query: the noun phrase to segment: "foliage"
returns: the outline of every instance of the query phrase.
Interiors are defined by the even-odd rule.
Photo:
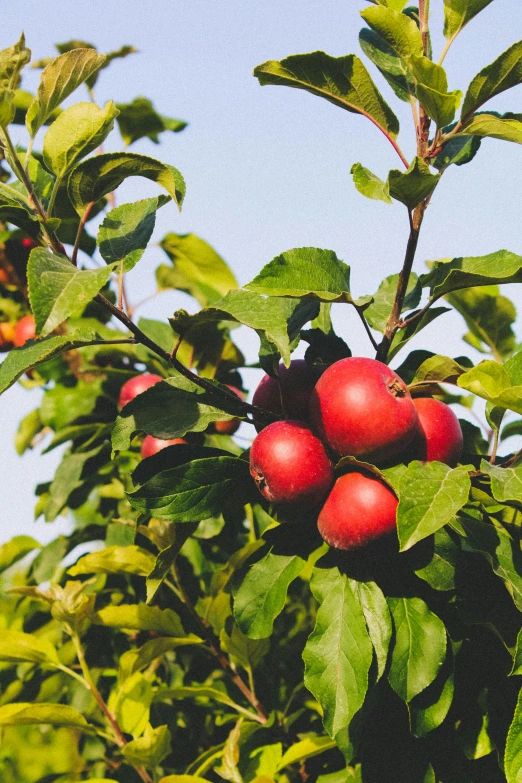
[[[167,257],[156,272],[158,291],[173,287],[194,297],[197,313],[176,312],[168,324],[136,318],[125,297],[125,276],[147,252],[158,208],[182,207],[186,182],[175,167],[133,152],[103,153],[101,146],[116,124],[127,147],[139,138],[184,130],[185,122],[161,115],[146,98],[97,106],[93,87],[110,61],[133,53],[130,46],[103,55],[83,40],[58,44],[59,57],[40,60],[41,80],[35,97],[20,88],[21,73],[32,56],[23,39],[0,52],[0,149],[10,172],[0,184],[0,325],[8,330],[32,312],[37,335],[9,352],[0,367],[0,393],[16,382],[43,391],[41,403],[20,425],[16,443],[19,454],[43,441],[46,451],[68,444],[54,478],[37,488],[36,514],[49,522],[66,513],[74,530],[43,547],[29,536],[17,536],[0,548],[3,593],[0,599],[0,776],[5,783],[152,782],[287,783],[296,780],[431,783],[516,783],[522,779],[520,675],[522,671],[522,463],[520,451],[498,459],[498,443],[522,432],[522,356],[512,328],[517,312],[498,286],[522,281],[522,258],[508,251],[430,262],[424,274],[412,274],[419,232],[433,192],[449,166],[469,163],[487,136],[522,143],[522,116],[487,111],[487,101],[522,82],[522,43],[515,44],[479,72],[466,90],[449,90],[442,62],[459,33],[492,0],[444,0],[445,47],[437,64],[432,58],[427,0],[407,9],[404,0],[374,0],[362,13],[361,48],[397,97],[415,106],[417,151],[410,162],[400,149],[398,120],[360,58],[314,52],[266,62],[254,70],[261,84],[298,88],[374,123],[396,152],[401,166],[381,178],[358,162],[351,171],[359,193],[407,209],[410,231],[404,267],[382,282],[374,296],[352,299],[349,266],[332,250],[309,247],[281,251],[243,290],[217,251],[196,235],[168,234],[160,243]],[[346,553],[327,548],[318,533],[313,512],[289,516],[264,501],[249,475],[247,450],[214,425],[237,419],[259,427],[279,417],[242,400],[227,387],[241,388],[245,360],[233,339],[235,327],[249,327],[259,336],[259,365],[276,378],[280,360],[288,367],[301,339],[308,344],[306,360],[323,366],[351,353],[331,326],[330,307],[355,307],[379,361],[388,363],[400,352],[399,373],[414,394],[430,395],[486,414],[485,436],[466,420],[463,464],[453,468],[436,462],[372,468],[398,496],[397,537]],[[464,317],[466,343],[486,355],[482,362],[406,350],[408,340],[451,307]],[[133,175],[150,179],[159,190],[155,197],[116,206],[114,191]],[[118,411],[118,395],[125,381],[147,371],[164,379]],[[145,435],[186,440],[142,461],[139,449]],[[14,146],[12,124],[25,125],[26,148]],[[62,107],[63,101],[85,87],[90,99]],[[352,469],[358,462],[347,456],[336,470]],[[39,131],[43,132],[42,153],[32,151]],[[87,230],[98,215],[96,237]]]

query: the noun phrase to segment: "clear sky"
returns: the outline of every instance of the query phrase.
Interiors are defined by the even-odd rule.
[[[183,134],[165,134],[159,148],[147,140],[136,143],[130,150],[157,157],[179,168],[187,182],[187,197],[181,216],[170,205],[160,210],[155,235],[158,240],[166,231],[195,232],[211,243],[232,267],[241,284],[248,282],[265,263],[284,250],[307,245],[331,249],[352,267],[352,290],[356,296],[374,292],[382,278],[400,269],[407,235],[407,217],[404,207],[367,200],[354,190],[349,171],[358,160],[381,176],[401,164],[390,145],[369,122],[306,93],[279,87],[261,87],[251,74],[254,67],[266,60],[321,49],[335,56],[360,52],[357,39],[362,24],[358,12],[366,4],[361,0],[159,0],[148,4],[134,0],[93,0],[89,3],[67,0],[38,3],[33,0],[5,0],[0,48],[14,44],[23,29],[34,60],[54,53],[53,44],[77,37],[95,44],[102,53],[132,43],[140,52],[115,63],[101,75],[96,89],[97,103],[130,101],[139,94],[150,98],[160,112],[190,122]],[[421,236],[415,270],[424,272],[424,260],[463,255],[481,255],[503,248],[522,254],[521,209],[522,146],[487,139],[472,164],[448,170],[429,208]],[[33,524],[34,485],[53,477],[58,453],[40,457],[37,451],[18,458],[11,444],[20,418],[38,404],[39,394],[15,386],[0,399],[1,510],[0,542],[21,531],[49,541],[67,522]],[[446,60],[450,89],[465,89],[474,74],[522,36],[522,6],[519,0],[496,0],[462,32]],[[445,315],[424,331],[422,340],[431,350],[453,355],[469,350],[460,340],[464,325],[457,314]],[[134,302],[153,290],[153,270],[162,258],[161,251],[152,247],[129,276],[129,293]],[[414,151],[411,116],[408,106],[398,101],[377,72],[370,66],[379,87],[401,120],[401,145],[409,157]],[[350,308],[336,315],[336,326],[356,354],[372,355],[366,339]],[[185,295],[164,294],[139,310],[146,317],[165,318],[180,306],[195,310],[195,303]],[[134,178],[118,192],[118,203],[142,198],[157,191],[150,183]],[[494,110],[521,112],[522,87],[487,104]],[[431,0],[435,52],[442,48],[442,0]],[[255,360],[256,342],[244,333],[237,338],[251,360]],[[23,87],[35,90],[38,72],[26,69]],[[119,135],[115,132],[105,147],[118,150]],[[244,379],[254,385],[258,374],[252,371]],[[86,99],[80,89],[77,100]]]

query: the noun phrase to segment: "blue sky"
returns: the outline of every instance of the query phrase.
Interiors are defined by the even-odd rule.
[[[241,284],[248,282],[265,263],[284,250],[307,245],[332,249],[352,267],[352,290],[356,296],[374,292],[382,278],[400,269],[408,230],[405,208],[364,199],[354,188],[349,173],[353,163],[360,161],[381,176],[401,164],[391,146],[369,122],[304,92],[277,87],[261,87],[251,74],[254,67],[266,60],[321,49],[335,56],[360,52],[357,40],[363,0],[265,0],[255,3],[245,0],[159,0],[146,4],[136,0],[96,2],[9,0],[2,22],[0,48],[13,44],[23,29],[34,59],[53,54],[53,43],[79,38],[92,42],[102,52],[132,43],[140,52],[115,63],[101,75],[96,90],[97,103],[130,101],[139,94],[150,98],[160,112],[190,122],[184,133],[165,136],[159,148],[146,139],[130,148],[179,167],[187,182],[187,197],[181,216],[169,205],[159,212],[155,236],[158,240],[166,231],[195,232],[211,243],[232,267]],[[448,170],[427,212],[414,269],[422,273],[425,260],[461,255],[481,255],[503,248],[522,254],[520,175],[522,168],[522,146],[488,139],[471,165]],[[38,404],[39,394],[14,387],[1,398],[0,405],[2,541],[19,532],[31,533],[44,542],[66,527],[65,521],[49,526],[33,523],[34,485],[54,475],[57,453],[41,458],[37,451],[18,458],[11,443],[20,418]],[[462,34],[445,61],[451,89],[464,89],[477,71],[522,36],[521,0],[495,0]],[[464,327],[459,316],[450,313],[424,331],[423,340],[431,350],[456,355],[467,349],[460,339]],[[130,296],[134,302],[153,290],[153,269],[162,259],[161,251],[152,247],[128,277]],[[397,100],[381,77],[372,71],[381,91],[401,119],[401,146],[409,157],[415,151],[409,107]],[[372,355],[367,340],[351,310],[336,315],[336,325],[356,354]],[[196,310],[194,302],[181,294],[165,294],[139,310],[144,317],[167,318],[178,306]],[[135,178],[118,191],[118,202],[136,200],[156,192],[152,184]],[[521,112],[522,87],[487,104],[492,109]],[[442,0],[432,0],[432,26],[435,51],[442,49]],[[256,341],[241,333],[237,339],[254,361]],[[38,72],[26,69],[23,87],[35,90]],[[119,149],[118,133],[105,144],[108,149]],[[244,379],[254,385],[258,376],[252,370]],[[80,89],[76,100],[86,99]]]

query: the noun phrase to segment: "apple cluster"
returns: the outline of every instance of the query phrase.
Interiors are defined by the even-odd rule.
[[[373,359],[353,357],[339,360],[323,371],[300,360],[293,361],[289,368],[279,367],[279,381],[265,375],[254,394],[253,404],[285,418],[261,429],[253,443],[250,454],[250,471],[262,495],[272,503],[305,511],[314,508],[318,510],[317,524],[322,537],[332,547],[348,550],[360,546],[395,530],[397,499],[391,488],[377,474],[346,461],[343,474],[336,478],[333,465],[344,456],[381,467],[418,460],[443,462],[451,466],[456,465],[462,453],[463,439],[461,427],[453,411],[441,401],[431,398],[412,398],[404,381],[387,366]]]

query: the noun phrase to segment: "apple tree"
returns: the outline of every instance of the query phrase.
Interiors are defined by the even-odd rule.
[[[160,242],[166,258],[156,271],[157,289],[179,289],[194,298],[193,312],[176,311],[167,322],[136,318],[124,280],[147,250],[158,210],[182,209],[186,185],[179,169],[128,149],[138,139],[184,130],[185,122],[163,115],[144,97],[127,104],[96,104],[95,85],[112,59],[130,54],[131,46],[104,55],[82,40],[58,45],[59,56],[38,62],[42,75],[35,96],[21,89],[21,74],[32,57],[23,37],[0,52],[0,351],[0,393],[14,384],[40,390],[39,405],[19,424],[16,449],[66,447],[54,477],[36,488],[36,516],[51,522],[66,513],[73,530],[45,545],[20,534],[0,548],[3,593],[0,598],[0,778],[7,783],[219,783],[316,783],[519,783],[522,779],[522,452],[499,456],[499,444],[522,433],[522,354],[514,334],[515,306],[500,291],[501,284],[522,282],[522,257],[504,249],[487,255],[418,263],[416,248],[432,197],[445,173],[488,153],[487,137],[522,144],[522,115],[489,111],[488,100],[522,83],[522,42],[516,43],[459,89],[449,90],[443,60],[461,32],[492,0],[434,0],[444,7],[444,50],[432,51],[428,0],[373,0],[362,11],[361,50],[382,76],[378,87],[359,55],[334,57],[320,51],[267,61],[253,71],[260,84],[297,88],[350,113],[351,123],[373,123],[397,153],[397,167],[381,177],[358,162],[351,169],[353,184],[364,197],[398,204],[410,230],[402,266],[367,297],[352,297],[349,266],[331,249],[308,247],[282,250],[242,289],[216,250],[195,234],[168,233]],[[485,356],[480,362],[407,347],[410,339],[453,308],[465,321],[464,341]],[[246,362],[233,337],[238,325],[256,331],[263,379],[250,403],[241,372]],[[345,335],[335,333],[330,315],[354,308],[367,339],[367,357],[353,357]],[[399,121],[381,91],[412,106],[417,154],[408,160],[399,142]],[[145,177],[158,187],[154,197],[117,205],[118,187],[132,177]],[[103,142],[118,126],[124,152],[104,153]],[[240,421],[253,447],[234,435]],[[300,342],[307,346],[304,360],[291,357]],[[482,425],[456,417],[470,410]]]

